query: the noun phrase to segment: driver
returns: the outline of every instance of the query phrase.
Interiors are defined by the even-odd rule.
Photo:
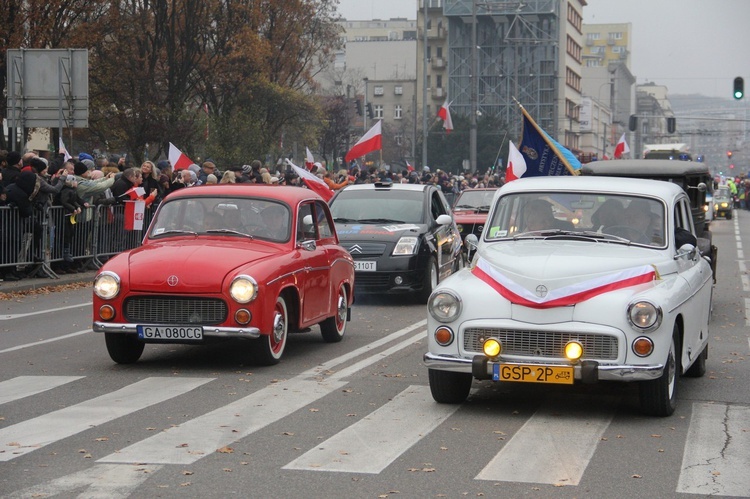
[[[534,199],[527,203],[524,210],[524,214],[526,222],[526,231],[535,231],[553,229],[573,230],[573,226],[570,222],[558,220],[554,217],[552,204],[545,200],[541,199]]]
[[[287,215],[287,211],[282,206],[274,205],[264,209],[260,214],[265,226],[265,231],[272,239],[284,239],[286,230],[285,225]]]

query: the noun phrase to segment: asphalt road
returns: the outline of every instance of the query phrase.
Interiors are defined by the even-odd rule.
[[[671,418],[648,418],[639,413],[636,386],[627,384],[575,385],[571,387],[476,383],[469,401],[457,406],[436,405],[430,396],[426,369],[420,361],[425,349],[425,307],[398,299],[357,299],[344,341],[338,344],[324,344],[318,331],[292,336],[281,365],[263,368],[247,364],[241,344],[223,344],[205,347],[148,345],[140,362],[122,367],[109,360],[102,336],[90,332],[90,287],[23,296],[0,301],[0,496],[5,497],[343,497],[631,497],[750,496],[750,334],[750,282],[742,242],[750,243],[750,213],[742,210],[731,220],[714,221],[712,228],[720,256],[706,377],[680,380],[678,409]]]

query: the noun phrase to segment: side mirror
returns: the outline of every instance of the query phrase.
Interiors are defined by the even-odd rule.
[[[438,215],[436,222],[440,225],[450,225],[453,221],[452,217],[450,215],[444,214],[439,216]]]
[[[476,251],[478,244],[478,240],[477,236],[472,233],[467,235],[464,240],[464,243],[466,247],[467,256],[467,260],[471,261],[471,256],[472,252]]]
[[[698,252],[697,248],[690,244],[683,244],[678,250],[674,258],[675,260],[686,257],[691,260],[695,259]]]
[[[298,247],[304,250],[309,251],[314,251],[316,248],[316,241],[311,239],[312,240],[305,240],[298,243]]]

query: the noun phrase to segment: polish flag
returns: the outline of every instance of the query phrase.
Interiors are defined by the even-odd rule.
[[[311,171],[314,164],[314,157],[312,153],[308,147],[306,147],[306,154],[305,165],[307,169]]]
[[[509,141],[509,155],[505,181],[506,183],[520,178],[525,174],[527,167],[525,160],[520,152],[512,141]]]
[[[360,157],[372,152],[382,149],[382,128],[381,123],[380,119],[347,153],[345,157],[345,162],[348,164],[352,159]]]
[[[407,171],[409,172],[413,172],[415,169],[413,165],[408,161],[406,161]]]
[[[125,196],[125,195],[129,196],[130,200],[138,200],[142,198],[146,193],[144,188],[140,187],[134,187],[127,191],[123,194],[120,196]]]
[[[65,146],[63,142],[62,137],[60,137],[59,140],[59,146],[58,148],[59,152],[64,154],[64,161],[67,161],[72,158]]]
[[[294,172],[303,180],[307,187],[319,195],[327,202],[333,197],[334,193],[323,180],[305,169],[297,166],[287,159],[287,164],[291,166]]]
[[[192,160],[170,142],[169,145],[169,160],[174,170],[175,171],[180,170],[187,169],[190,164],[194,164]]]
[[[452,102],[447,102],[447,98],[443,104],[438,111],[438,117],[443,120],[443,127],[446,131],[446,133],[450,133],[453,129],[452,119],[449,108]]]
[[[145,201],[125,201],[125,209],[124,226],[125,230],[143,230],[145,213]]]
[[[625,154],[629,153],[630,150],[625,138],[625,133],[623,133],[615,148],[614,155],[615,159],[619,159]]]

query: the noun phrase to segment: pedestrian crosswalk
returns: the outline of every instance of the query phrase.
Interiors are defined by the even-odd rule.
[[[91,496],[126,497],[150,478],[149,474],[168,465],[187,466],[310,406],[349,384],[337,376],[313,376],[309,373],[274,383],[241,398],[98,459],[90,468],[18,491],[6,491],[9,497],[45,496],[86,489]],[[355,418],[345,427],[324,427],[314,430],[324,436],[313,446],[298,449],[297,457],[278,468],[290,473],[299,472],[380,474],[410,450],[434,437],[439,440],[461,416],[461,405],[435,404],[426,385],[408,385],[382,405]],[[597,410],[569,400],[564,411],[543,404],[515,431],[507,436],[494,456],[488,458],[474,480],[490,483],[509,482],[579,486],[616,414],[615,402]],[[750,497],[750,406],[694,402],[680,467],[674,493]],[[0,463],[19,459],[48,445],[68,439],[91,428],[133,414],[220,380],[206,377],[150,377],[59,410],[0,428]],[[22,376],[0,382],[0,406],[28,397],[41,397],[85,378],[81,376]],[[474,438],[466,434],[468,446]]]

